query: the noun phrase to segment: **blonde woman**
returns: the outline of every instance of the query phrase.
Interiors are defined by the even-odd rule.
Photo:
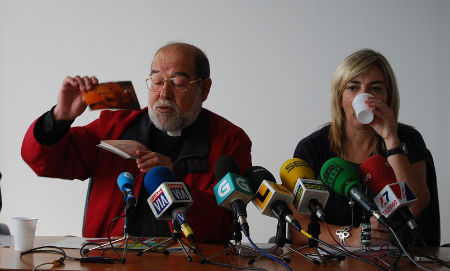
[[[320,177],[320,170],[325,161],[337,155],[353,165],[357,168],[365,159],[374,154],[381,154],[386,158],[394,170],[397,180],[405,181],[418,199],[410,208],[411,213],[417,218],[429,204],[430,194],[427,186],[426,157],[428,152],[422,137],[419,132],[410,126],[398,123],[399,101],[399,95],[395,77],[391,67],[385,57],[378,52],[368,49],[364,49],[356,52],[347,57],[338,67],[332,81],[332,118],[331,122],[300,141],[295,150],[294,157],[305,160],[312,168],[316,175]],[[344,245],[357,247],[361,245],[361,231],[360,226],[362,213],[358,205],[351,205],[346,197],[331,193],[325,208],[327,223],[336,240],[340,240]],[[353,97],[361,93],[368,93],[374,96],[367,99],[366,103],[374,115],[373,121],[368,124],[363,124],[358,121],[352,106]],[[379,244],[389,241],[391,237],[389,231],[371,217],[372,243]],[[335,244],[329,233],[322,223],[320,239]],[[297,218],[305,228],[311,220],[310,216],[296,213]],[[306,238],[296,232],[292,232],[293,243],[306,243]],[[335,233],[344,231],[348,233],[343,236]]]

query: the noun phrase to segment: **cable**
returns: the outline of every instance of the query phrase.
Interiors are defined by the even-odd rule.
[[[120,256],[115,247],[112,243],[110,232],[111,225],[116,221],[121,218],[126,217],[124,216],[119,216],[109,221],[107,232],[109,244],[118,258],[119,259],[104,256],[105,250],[103,246],[98,243],[92,242],[87,243],[83,245],[80,249],[80,253],[81,257],[80,261],[82,262],[89,263],[114,263],[115,261],[119,262],[124,263],[124,259]],[[88,256],[84,254],[85,249],[84,248],[89,245],[94,245],[94,244],[102,250],[102,254],[99,256]]]
[[[391,227],[388,227],[388,228],[393,235],[404,254],[408,257],[409,260],[413,263],[419,268],[422,270],[429,271],[431,270],[429,269],[428,269],[417,263],[409,254],[404,247],[399,238],[395,232]]]
[[[311,235],[303,230],[301,231],[299,231],[307,237],[324,245],[330,248],[340,252],[344,254],[359,260],[374,266],[379,268],[382,270],[388,271],[387,269],[380,265],[372,262],[370,261],[348,252],[347,250],[343,250],[337,247],[335,247],[319,239],[315,238]]]
[[[366,250],[362,250],[368,252],[367,255],[362,254],[358,254],[354,252],[347,250],[341,243],[336,240],[330,229],[328,224],[325,221],[324,223],[330,236],[338,246],[339,246],[344,250],[350,254],[371,259],[374,255],[377,260],[378,264],[381,265],[382,257],[388,253],[389,249],[389,244],[387,243],[381,245],[378,251],[370,249],[369,246]],[[383,250],[384,246],[387,246],[387,248]]]
[[[378,264],[380,264],[383,254],[384,256],[389,249],[389,244],[382,244],[384,245],[380,246],[379,251],[377,256],[378,258]],[[384,246],[386,246],[385,250],[384,248],[383,250]]]
[[[84,255],[84,251],[86,246],[92,245],[96,245],[96,246],[101,248],[102,250],[102,254],[99,256],[103,256],[104,254],[104,249],[101,245],[100,243],[94,242],[88,242],[86,243],[81,247],[79,253],[80,251],[80,256],[83,257],[87,257],[87,255]]]
[[[119,216],[111,220],[109,224],[108,225],[107,234],[110,245],[116,255],[117,257],[118,255],[118,259],[113,259],[116,260],[117,260],[123,263],[124,263],[124,259],[121,257],[112,243],[110,232],[111,225],[116,221],[121,218],[125,218],[125,215],[121,215],[123,216]]]
[[[346,249],[341,243],[336,240],[330,229],[328,224],[325,221],[324,223],[330,236],[334,241],[337,245],[347,252],[347,253],[360,256],[361,257],[365,257],[370,258],[374,255],[378,255],[382,254],[380,250],[378,253],[374,252],[369,254],[370,255],[359,255]],[[373,251],[372,249],[371,251]],[[381,248],[380,249],[381,251]]]
[[[398,237],[393,229],[389,227],[390,228],[388,228],[395,238],[399,244],[400,248],[403,252],[408,258],[411,261],[418,267],[423,270],[430,270],[420,265],[415,261],[412,258],[407,252],[406,250],[401,243]],[[329,228],[327,223],[325,221],[325,224],[330,235],[334,241],[348,253],[353,256],[358,257],[353,253],[349,251],[338,242],[337,241],[332,234]],[[444,262],[442,260],[438,259],[434,253],[429,253],[433,255],[430,258],[448,267],[448,265]],[[378,254],[378,265],[379,265],[381,258],[382,254],[382,247],[380,247],[380,250]],[[385,253],[387,251],[389,247],[384,250]],[[429,248],[427,246],[426,249],[430,252]],[[369,262],[372,264],[374,263]]]
[[[207,257],[206,259],[199,249],[195,242],[195,240],[190,240],[195,249],[197,253],[201,258],[201,259],[200,263],[203,264],[205,263],[213,265],[223,266],[230,267],[238,269],[258,270],[261,271],[269,271],[267,270],[262,268],[254,267],[245,267],[231,264],[216,262],[212,262],[207,259]]]
[[[257,270],[262,271],[268,271],[267,269],[255,267],[249,267],[239,266],[231,264],[222,263],[216,262],[212,262],[206,261],[206,263],[213,265],[223,266],[228,267],[239,269]]]
[[[437,257],[437,256],[428,246],[425,241],[422,237],[422,234],[418,231],[420,230],[413,230],[413,232],[418,239],[419,239],[420,243],[424,246],[426,250],[431,256],[429,256],[422,254],[422,255],[431,259],[440,264],[445,266],[450,269],[450,266],[446,263]],[[416,254],[420,254],[418,253],[416,252]]]
[[[48,262],[40,264],[36,266],[31,270],[33,271],[38,270],[39,267],[46,265],[53,265],[53,267],[55,267],[62,264],[66,259],[75,260],[80,260],[79,258],[71,257],[66,255],[65,251],[61,248],[56,246],[40,246],[42,247],[38,247],[27,250],[20,253],[21,258],[24,255],[31,253],[52,253],[61,254],[62,256],[51,262]],[[51,249],[46,249],[49,248]]]
[[[337,247],[335,247],[319,239],[312,237],[313,240],[317,241],[326,246],[330,248],[338,251],[344,254],[359,260],[371,265],[377,267],[382,270],[388,271],[389,270],[380,265],[372,262],[357,255],[350,253],[349,253],[345,250],[343,250]]]
[[[272,259],[277,262],[283,266],[288,270],[292,271],[292,269],[286,264],[275,257],[269,254],[262,250],[254,244],[250,237],[251,236],[246,236],[251,245],[259,252],[265,256],[271,259]]]
[[[449,265],[442,260],[436,257],[430,256],[431,255],[426,255],[425,253],[413,250],[413,251],[410,252],[414,252],[412,253],[416,254],[429,259],[438,263],[447,267],[448,268],[450,268]],[[435,255],[434,252],[433,254]]]

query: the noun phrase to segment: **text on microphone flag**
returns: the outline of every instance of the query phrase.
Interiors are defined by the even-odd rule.
[[[405,182],[395,182],[397,183],[392,183],[386,186],[374,197],[374,201],[382,213],[388,218],[399,208],[410,205],[417,199],[412,192]]]
[[[170,188],[173,195],[176,201],[177,200],[189,200],[190,198],[183,186],[175,188],[170,187],[170,184],[169,187]]]
[[[231,185],[233,184],[228,183],[226,179],[223,179],[220,183],[218,187],[218,194],[220,197],[224,197],[228,195],[231,191]]]
[[[132,174],[128,172],[124,172],[124,176],[131,179],[135,179],[134,178]]]
[[[342,167],[338,164],[334,162],[331,162],[326,169],[326,170],[323,175],[324,175],[324,178],[321,178],[325,181],[329,182],[331,181],[330,185],[334,185],[333,184],[337,177],[344,169],[343,167]]]
[[[176,217],[177,219],[180,223],[181,224],[187,223],[187,219],[186,218],[183,214],[184,213],[179,212],[177,214],[176,212]]]
[[[168,205],[169,207],[169,202],[166,197],[164,193],[163,193],[158,196],[152,203],[153,206],[158,215],[162,213],[167,207]]]
[[[300,185],[296,191],[294,191],[294,199],[293,203],[296,208],[297,208],[299,204],[303,194],[303,187],[301,186]]]
[[[303,185],[304,185],[306,189],[319,190],[327,191],[327,190],[323,183],[319,181],[314,180],[302,179],[303,181]]]
[[[267,201],[271,198],[272,192],[264,182],[263,182],[257,192],[253,201],[256,206],[259,207],[260,210],[264,210],[265,206],[267,205]]]
[[[261,184],[253,200],[254,205],[265,215],[269,216],[276,217],[271,208],[274,203],[279,200],[284,201],[289,205],[293,201],[294,197],[285,187],[279,184],[270,181],[264,180]]]
[[[248,184],[247,180],[240,176],[233,173],[229,172],[214,186],[214,192],[219,206],[222,202],[226,201],[229,195],[234,192],[241,193],[253,197],[253,192]]]
[[[328,199],[329,193],[322,181],[316,180],[312,180],[308,179],[298,178],[293,192],[294,198],[293,204],[296,209],[299,213],[305,214],[309,214],[311,213],[309,208],[307,202],[313,198],[315,198],[317,202],[324,206]]]
[[[241,178],[242,177],[237,177],[236,179],[236,183],[239,188],[242,192],[247,192],[249,194],[253,194],[250,187],[245,179]]]
[[[164,191],[160,188],[156,190],[150,198],[151,203],[153,204],[159,197],[163,192]]]
[[[309,165],[304,161],[300,159],[292,159],[288,160],[289,162],[285,165],[285,170],[286,168],[287,173],[289,173],[294,169],[297,167],[309,167]],[[293,160],[294,161],[291,161],[289,160]]]
[[[179,183],[169,183],[168,186],[170,189],[183,189],[184,191],[184,187],[183,184]]]

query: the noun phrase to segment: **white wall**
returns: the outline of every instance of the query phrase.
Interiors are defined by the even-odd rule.
[[[30,123],[54,104],[63,78],[67,75],[95,75],[102,81],[133,80],[142,107],[147,103],[147,93],[144,83],[154,51],[169,41],[182,41],[192,43],[205,50],[211,61],[213,88],[204,106],[222,115],[246,130],[253,141],[253,164],[264,166],[277,176],[282,163],[291,157],[298,141],[330,119],[330,82],[337,65],[348,55],[358,49],[368,47],[382,52],[390,61],[396,73],[401,95],[400,121],[413,125],[421,132],[435,159],[439,186],[442,228],[442,243],[450,242],[449,189],[450,116],[448,104],[450,100],[450,0],[421,1],[417,0],[381,1],[337,0],[267,1],[256,0],[138,1],[105,0],[101,1],[46,0],[36,1],[0,0],[0,117],[1,133],[0,148],[0,170],[3,174],[2,187],[4,205],[0,217],[0,222],[10,224],[12,216],[35,216],[39,218],[37,235],[80,235],[87,182],[42,178],[37,177],[23,161],[20,154],[22,138]],[[255,242],[264,242],[277,231],[275,220],[260,215],[250,203],[248,219]],[[98,117],[98,112],[87,111],[74,124],[81,125]]]

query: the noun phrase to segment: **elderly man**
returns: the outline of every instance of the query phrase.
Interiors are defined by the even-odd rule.
[[[123,110],[115,111],[104,110],[98,119],[83,127],[70,127],[74,119],[83,113],[87,106],[83,100],[82,93],[93,89],[98,83],[98,78],[85,76],[67,77],[64,81],[58,97],[56,106],[36,120],[27,131],[22,146],[22,156],[26,163],[40,176],[85,180],[91,178],[92,182],[86,211],[83,236],[90,237],[107,236],[107,228],[110,221],[123,213],[124,208],[121,193],[116,181],[119,174],[126,171],[136,176],[135,195],[138,195],[136,211],[132,218],[132,236],[171,236],[167,221],[156,221],[146,201],[149,195],[143,185],[143,175],[155,166],[165,166],[173,170],[178,179],[184,181],[190,189],[194,202],[187,212],[187,217],[198,241],[205,242],[220,242],[231,238],[232,214],[217,205],[212,187],[217,183],[214,176],[214,165],[218,157],[225,155],[232,157],[237,163],[242,173],[251,166],[251,141],[243,130],[222,117],[202,107],[202,103],[207,99],[211,86],[209,61],[204,53],[198,48],[192,45],[183,43],[171,43],[159,49],[153,59],[151,70],[147,83],[149,90],[149,107],[138,111]],[[139,159],[123,159],[112,153],[95,147],[99,142],[107,139],[130,139],[139,141],[148,147],[150,151],[137,152]],[[123,222],[111,224],[111,235],[123,235]]]

